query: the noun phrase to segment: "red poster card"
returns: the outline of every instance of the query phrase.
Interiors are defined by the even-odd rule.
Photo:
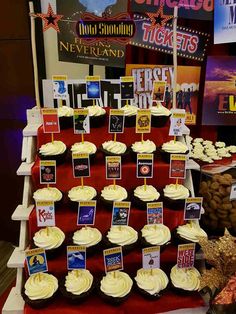
[[[171,154],[170,169],[169,177],[171,178],[178,179],[185,179],[186,175],[186,155]]]
[[[195,243],[190,243],[192,244],[188,244],[180,245],[178,247],[177,266],[179,268],[190,268],[194,267],[195,251]]]
[[[59,133],[60,131],[59,119],[58,116],[57,109],[52,109],[46,108],[42,110],[43,125],[44,133]]]

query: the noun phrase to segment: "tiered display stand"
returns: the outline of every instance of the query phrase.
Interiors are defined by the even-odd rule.
[[[173,310],[182,309],[180,313],[204,313],[203,307],[204,303],[198,293],[193,293],[189,295],[177,295],[169,289],[158,301],[146,301],[134,291],[126,302],[118,307],[113,307],[106,304],[95,295],[81,305],[77,306],[71,306],[61,297],[57,298],[49,307],[41,310],[34,310],[25,305],[21,295],[21,291],[24,284],[24,272],[25,251],[34,233],[38,230],[34,203],[32,199],[32,191],[42,187],[39,183],[39,161],[36,157],[37,148],[50,140],[50,134],[44,134],[41,125],[40,109],[32,109],[27,111],[28,124],[23,131],[22,162],[16,174],[24,177],[24,187],[22,204],[18,206],[12,216],[13,220],[20,221],[19,247],[16,248],[8,262],[8,267],[17,269],[16,285],[12,289],[2,310],[2,314],[19,314],[23,313],[32,314],[36,313],[65,314],[81,313],[85,314],[96,313],[162,313]],[[102,188],[111,183],[105,179],[105,166],[103,156],[97,156],[95,163],[91,168],[91,177],[84,180],[85,184],[93,186],[100,192]],[[69,159],[66,163],[57,167],[57,188],[66,193],[72,187],[80,184],[79,180],[73,178],[71,162]],[[56,212],[56,225],[62,229],[67,235],[76,229],[76,212],[71,211],[66,204]],[[122,163],[122,180],[117,182],[129,191],[137,186],[142,184],[142,180],[136,178],[135,172],[136,166],[135,162],[128,161]],[[147,181],[160,189],[171,182],[168,174],[170,166],[159,159],[154,163],[154,178]],[[124,257],[124,270],[133,277],[141,266],[141,247]],[[109,228],[111,221],[111,213],[98,204],[95,225],[104,235]],[[177,248],[171,245],[161,254],[161,267],[168,275],[172,266],[176,264]],[[85,140],[91,141],[98,147],[106,140],[110,140],[112,135],[107,133],[108,123],[99,129],[91,129],[91,134],[86,135]],[[104,273],[103,259],[102,252],[98,252],[92,257],[88,257],[87,268],[97,277],[101,277]],[[171,230],[183,222],[183,211],[174,211],[164,207],[164,222]],[[66,254],[48,262],[49,271],[59,277],[66,275]],[[146,213],[131,206],[130,225],[139,231],[146,223]],[[145,139],[151,139],[159,146],[168,139],[168,126],[163,128],[152,128],[152,134],[145,135]],[[55,139],[60,139],[69,147],[76,142],[80,142],[80,136],[74,134],[73,129],[69,129],[55,135]],[[118,140],[130,145],[140,139],[140,135],[135,134],[135,128],[126,128],[124,134],[118,135]],[[189,160],[187,164],[187,176],[184,184],[191,192],[194,197],[193,184],[191,170],[200,168],[194,161]],[[185,142],[185,136],[177,139]],[[185,135],[189,133],[189,129],[185,128]],[[192,312],[191,308],[199,309]]]

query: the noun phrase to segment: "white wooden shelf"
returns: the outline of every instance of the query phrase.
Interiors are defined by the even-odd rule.
[[[24,313],[24,305],[25,303],[20,293],[18,293],[16,287],[13,287],[10,292],[2,310],[2,314],[20,314]]]
[[[16,173],[17,173],[18,176],[31,176],[31,169],[33,165],[33,162],[31,163],[22,162]]]
[[[24,137],[28,137],[37,136],[38,128],[42,125],[40,124],[28,124],[23,130],[23,135]]]
[[[25,207],[22,205],[18,205],[11,217],[12,220],[17,221],[23,221],[21,220],[25,221],[29,220],[29,216],[34,207],[34,205],[30,205],[29,207]]]
[[[187,161],[186,168],[188,170],[200,170],[200,168],[199,164],[194,161],[195,160],[190,159]]]
[[[25,252],[21,250],[17,247],[18,248],[15,248],[7,264],[7,267],[10,268],[24,268],[25,256]]]

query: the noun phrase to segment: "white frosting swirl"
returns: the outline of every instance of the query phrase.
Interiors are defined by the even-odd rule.
[[[162,145],[162,150],[166,151],[164,152],[173,153],[186,153],[188,151],[188,147],[183,143],[178,141],[170,140],[172,141],[167,142]]]
[[[51,201],[56,202],[61,200],[63,195],[62,194],[57,188],[53,187],[49,187],[45,188],[39,189],[34,192],[33,197],[35,201]]]
[[[105,109],[99,106],[100,105],[97,105],[93,106],[89,106],[85,109],[88,109],[89,113],[89,116],[100,116],[105,114],[106,113]]]
[[[81,295],[81,294],[86,292],[91,288],[93,281],[93,277],[91,273],[87,270],[83,269],[77,269],[79,270],[74,270],[70,271],[66,277],[65,284],[66,290],[74,295]]]
[[[200,278],[201,276],[197,269],[193,267],[193,268],[186,269],[182,268],[178,268],[176,264],[171,270],[170,277],[173,285],[177,288],[183,289],[189,291],[195,291],[199,289],[200,282]]]
[[[87,226],[88,227],[83,227],[75,232],[73,236],[73,243],[77,245],[82,245],[88,247],[94,246],[100,242],[102,238],[102,235],[100,231],[96,228],[94,228]]]
[[[60,247],[63,242],[65,239],[65,235],[62,230],[57,227],[48,227],[46,228],[41,229],[37,232],[36,232],[33,238],[34,242],[35,245],[40,248],[44,248],[46,250],[54,249]]]
[[[50,142],[45,144],[40,147],[39,152],[44,156],[51,156],[63,154],[66,150],[66,145],[61,141],[53,141],[55,142]]]
[[[195,243],[199,242],[198,236],[199,237],[207,237],[207,235],[205,231],[201,228],[198,222],[192,221],[182,226],[178,226],[177,230],[177,234],[181,237],[192,242],[196,242]]]
[[[25,284],[25,293],[29,298],[31,300],[36,300],[47,299],[53,296],[56,291],[57,291],[58,287],[58,282],[57,278],[50,274],[44,273],[38,273],[30,276],[27,280]]]
[[[226,148],[220,148],[216,150],[218,151],[217,152],[220,157],[231,157],[231,155]]]
[[[96,197],[97,196],[97,192],[96,191],[93,187],[89,186],[75,186],[77,187],[73,187],[68,193],[68,197],[69,197],[71,201],[75,202],[84,201],[89,201]]]
[[[84,143],[80,142],[76,143],[73,145],[72,144],[71,151],[73,153],[82,153],[95,154],[97,150],[96,146],[92,143],[87,141],[82,142]]]
[[[204,141],[203,138],[196,138],[192,141],[195,143],[202,143]]]
[[[152,245],[163,245],[167,243],[171,240],[171,235],[170,231],[168,227],[162,224],[150,224],[144,226],[141,231],[142,233],[142,237],[144,237],[146,241]]]
[[[119,297],[117,298],[125,297],[131,291],[133,284],[133,282],[129,275],[123,272],[119,271],[114,271],[116,272],[108,272],[103,278],[101,281],[100,286],[101,291],[106,295],[116,298]]]
[[[221,141],[217,142],[216,141],[215,146],[218,148],[222,148],[226,147],[226,146],[225,142],[219,142]]]
[[[132,150],[137,153],[152,153],[156,150],[156,146],[154,142],[149,140],[144,140],[146,141],[141,142],[143,141],[134,142],[136,143],[132,144]]]
[[[203,140],[203,145],[206,146],[214,144],[213,143],[213,142],[209,140],[205,140],[204,142]]]
[[[123,142],[119,142],[115,141],[117,142],[110,140],[112,141],[107,141],[102,144],[103,149],[104,149],[113,154],[122,154],[126,152],[127,148],[126,144],[122,143]]]
[[[171,114],[170,110],[169,110],[165,107],[163,105],[159,104],[158,106],[153,106],[149,108],[151,111],[151,115],[156,116],[170,116]]]
[[[128,195],[127,191],[122,187],[118,185],[108,185],[110,186],[105,186],[101,192],[101,196],[106,200],[113,201],[122,201],[127,199]]]
[[[167,286],[169,281],[167,275],[160,269],[152,269],[152,271],[148,269],[144,269],[142,268],[137,271],[137,274],[135,278],[135,279],[139,288],[146,291],[147,292],[151,295],[157,295],[160,291],[165,289]]]
[[[137,107],[133,105],[126,105],[121,108],[124,112],[124,116],[128,116],[128,117],[136,115],[138,110],[138,107]]]
[[[164,189],[163,188],[164,196],[174,200],[185,199],[189,197],[189,190],[187,188],[180,184],[176,185],[177,184],[169,184],[171,185],[166,185]]]
[[[159,192],[156,189],[156,188],[151,185],[143,185],[135,188],[134,192],[134,196],[138,197],[140,199],[145,202],[158,200],[160,196]]]
[[[229,153],[235,154],[236,152],[236,146],[234,145],[230,145],[232,146],[228,146],[227,149]]]
[[[138,234],[136,230],[129,226],[112,226],[109,231],[107,235],[107,237],[110,242],[121,246],[128,245],[135,243],[138,239]]]
[[[74,111],[73,108],[66,106],[61,106],[63,107],[59,107],[58,110],[58,117],[72,117],[74,115]]]

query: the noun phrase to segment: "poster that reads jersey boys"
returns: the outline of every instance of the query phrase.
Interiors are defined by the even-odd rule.
[[[127,64],[126,69],[126,75],[130,75],[134,77],[135,83],[134,82],[135,95],[134,104],[142,109],[149,108],[152,104],[152,94],[154,81],[166,81],[167,83],[165,93],[165,99],[162,104],[169,109],[172,108],[173,82],[174,70],[173,66],[167,65],[151,65]],[[201,68],[194,66],[178,66],[177,81],[177,108],[186,110],[186,119],[185,123],[188,125],[192,125],[196,124],[197,113],[199,93],[199,85]]]
[[[235,125],[236,117],[236,56],[213,56],[208,58],[207,63],[205,84],[203,106],[202,125]]]
[[[111,18],[121,13],[127,13],[127,0],[105,0],[101,1],[91,0],[72,0],[68,1],[62,0],[56,0],[56,9],[58,14],[64,15],[63,20],[69,21],[67,22],[60,23],[60,33],[58,33],[58,47],[59,61],[68,62],[101,65],[121,67],[125,67],[125,44],[121,44],[117,42],[106,42],[105,40],[97,41],[93,43],[87,43],[76,35],[76,26],[84,14],[92,14],[100,18],[104,18],[108,17]]]
[[[201,20],[213,20],[213,0],[198,0],[194,1],[188,0],[176,0],[172,1],[168,0],[131,0],[131,11],[136,12],[156,12],[162,4],[164,9],[164,14],[173,14],[174,7],[178,5],[178,16],[182,18]]]
[[[227,43],[236,42],[236,2],[233,0],[215,0],[214,3],[214,44],[216,44]]]

